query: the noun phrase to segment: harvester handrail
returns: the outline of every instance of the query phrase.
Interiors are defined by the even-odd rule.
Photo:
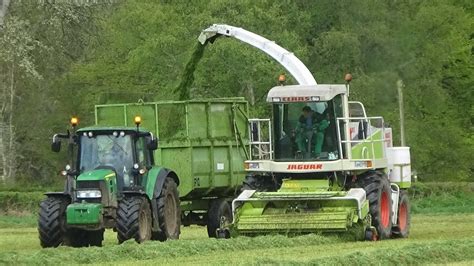
[[[367,135],[365,135],[363,139],[354,139],[342,140],[340,132],[340,127],[339,123],[336,123],[338,137],[340,141],[339,142],[339,147],[342,152],[342,144],[346,144],[348,143],[352,144],[369,143],[371,150],[371,158],[357,159],[357,161],[364,160],[375,160],[375,151],[374,144],[380,142],[386,142],[387,140],[384,133],[385,129],[384,121],[383,117],[379,116],[374,116],[372,117],[339,117],[335,119],[338,121],[344,121],[344,123],[348,123],[352,121],[364,121],[368,123],[366,129],[369,131]],[[375,132],[372,132],[372,127],[371,120],[381,120],[381,127],[376,127]],[[380,139],[368,138],[373,135],[378,131],[382,132]],[[348,159],[353,161],[352,156],[352,151],[348,151]],[[385,150],[384,148],[382,156],[386,157]]]

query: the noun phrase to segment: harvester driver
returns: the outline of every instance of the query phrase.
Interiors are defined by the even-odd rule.
[[[296,130],[296,142],[298,150],[295,156],[299,157],[307,152],[312,152],[309,156],[304,157],[312,157],[319,160],[323,144],[325,133],[326,128],[330,125],[324,111],[322,115],[314,111],[308,106],[303,107],[301,116],[299,118]]]

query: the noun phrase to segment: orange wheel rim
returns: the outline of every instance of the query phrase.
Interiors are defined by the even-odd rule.
[[[380,211],[381,223],[384,228],[385,228],[389,227],[390,221],[390,207],[391,207],[389,203],[388,193],[385,191],[383,191],[381,196]]]
[[[407,223],[407,206],[405,202],[401,203],[400,208],[399,206],[398,222],[400,230],[403,231],[406,229]]]

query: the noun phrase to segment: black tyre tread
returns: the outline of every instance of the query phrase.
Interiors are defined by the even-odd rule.
[[[392,230],[392,236],[396,238],[404,238],[408,237],[410,230],[411,219],[411,215],[410,213],[411,209],[408,192],[404,190],[400,190],[399,200],[399,204],[398,209],[399,209],[402,202],[402,201],[406,201],[407,207],[407,224],[406,229],[407,230],[403,231],[397,226],[399,225],[395,225]]]
[[[389,226],[387,228],[383,228],[381,224],[380,218],[379,191],[381,195],[381,190],[388,190],[389,196],[389,200],[391,203],[391,190],[389,181],[385,174],[378,171],[371,171],[358,178],[357,185],[358,187],[363,188],[366,192],[367,198],[369,202],[369,212],[372,218],[372,224],[377,230],[379,234],[379,239],[384,239],[389,238],[391,234],[392,221],[392,213],[390,212],[389,222]]]
[[[210,205],[207,216],[208,219],[207,224],[207,228],[208,236],[211,238],[217,238],[216,231],[220,226],[221,218],[223,215],[227,215],[228,219],[232,219],[232,211],[230,206],[228,202],[224,199],[215,199],[210,202]]]
[[[38,228],[39,234],[40,244],[43,248],[52,247],[57,247],[63,243],[65,232],[65,209],[69,202],[66,199],[54,197],[48,197],[40,203],[40,208],[38,218]]]
[[[135,241],[140,242],[139,221],[140,210],[143,203],[149,206],[147,199],[143,197],[125,197],[118,203],[117,216],[117,224],[116,222],[117,237],[120,244],[127,240],[131,239],[135,239]],[[148,220],[151,221],[151,218]]]
[[[160,232],[155,232],[151,235],[153,240],[165,241],[168,239],[179,239],[181,223],[181,218],[180,203],[179,194],[176,183],[174,179],[170,177],[166,177],[164,184],[159,197],[156,199],[157,209],[158,214],[159,226],[161,230]],[[177,214],[176,220],[177,224],[175,230],[172,232],[167,232],[166,226],[165,211],[166,208],[165,203],[165,199],[170,192],[173,195],[176,201],[176,216]]]

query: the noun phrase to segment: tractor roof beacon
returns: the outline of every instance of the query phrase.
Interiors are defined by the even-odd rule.
[[[266,100],[272,107],[272,119],[249,119],[249,127],[251,159],[244,162],[247,173],[241,194],[232,202],[233,222],[217,231],[220,237],[272,233],[297,233],[353,231],[358,239],[376,240],[392,237],[407,237],[409,232],[409,205],[406,189],[411,185],[410,156],[408,147],[392,147],[392,130],[385,126],[383,117],[368,117],[362,103],[349,100],[350,74],[346,75],[346,84],[318,84],[304,64],[295,56],[275,43],[241,28],[219,24],[215,24],[202,32],[198,40],[203,44],[220,36],[234,37],[263,51],[281,63],[300,85],[282,85],[269,89]]]

